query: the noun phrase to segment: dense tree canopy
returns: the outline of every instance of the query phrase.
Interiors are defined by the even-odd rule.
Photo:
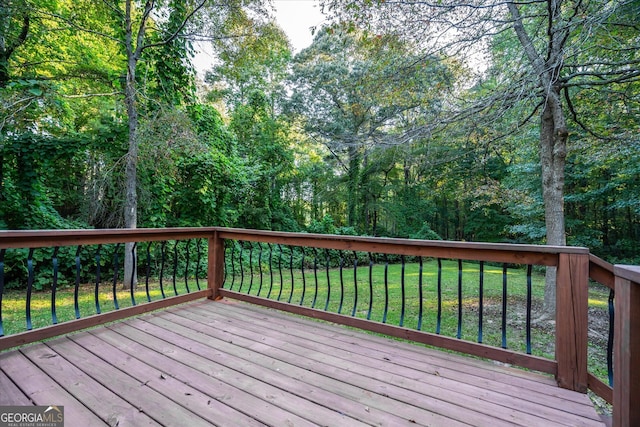
[[[439,239],[584,245],[613,261],[640,262],[640,57],[637,1],[607,2],[536,1],[523,3],[393,2],[368,1],[324,2],[336,24],[318,31],[311,46],[293,56],[288,40],[259,1],[132,2],[128,1],[9,0],[0,6],[0,228],[17,229],[139,226],[149,227],[221,225],[256,228]],[[208,41],[215,56],[203,82],[198,80],[191,61],[195,42]],[[135,219],[125,217],[125,206],[134,207]]]

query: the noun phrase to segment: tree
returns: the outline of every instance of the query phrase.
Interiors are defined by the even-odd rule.
[[[0,88],[5,88],[10,80],[9,69],[9,60],[17,48],[25,43],[29,31],[30,21],[28,10],[24,1],[5,1],[0,7]]]
[[[565,245],[566,241],[564,193],[567,146],[570,130],[569,119],[579,127],[585,127],[584,118],[578,116],[573,101],[579,93],[612,85],[631,85],[640,78],[638,34],[640,29],[637,19],[638,2],[633,0],[617,2],[597,1],[590,2],[554,0],[500,3],[480,1],[465,3],[451,1],[431,2],[400,1],[396,2],[357,0],[344,3],[331,0],[323,3],[342,20],[347,16],[359,22],[369,22],[373,28],[382,27],[408,38],[422,40],[426,52],[453,55],[470,54],[471,49],[478,50],[496,35],[510,34],[516,37],[518,44],[513,57],[506,57],[498,64],[503,79],[489,94],[470,107],[465,106],[452,115],[455,119],[468,119],[472,113],[491,123],[506,110],[527,101],[531,109],[508,132],[517,132],[522,125],[537,116],[539,120],[539,156],[546,228],[546,243],[550,245]],[[545,313],[555,313],[555,269],[548,269],[545,293]]]
[[[326,146],[339,163],[346,187],[347,203],[347,224],[372,233],[375,221],[372,174],[382,171],[374,162],[384,157],[374,154],[376,150],[412,140],[414,129],[437,114],[439,90],[445,87],[450,76],[448,67],[437,63],[435,59],[415,56],[408,44],[391,35],[368,36],[345,25],[319,32],[312,45],[295,57],[292,80],[293,84],[292,109],[304,119],[305,130]]]
[[[176,103],[186,100],[194,92],[189,90],[193,76],[185,65],[189,63],[189,46],[185,36],[216,30],[235,14],[240,12],[244,4],[251,4],[240,0],[217,4],[203,0],[184,1],[172,0],[159,1],[147,0],[143,2],[110,0],[98,3],[79,1],[52,0],[31,5],[27,9],[30,15],[80,40],[100,41],[105,51],[117,50],[106,69],[111,71],[114,63],[119,65],[117,75],[108,77],[122,86],[114,92],[97,94],[90,91],[96,87],[76,87],[77,93],[69,96],[91,98],[97,95],[123,95],[127,120],[128,136],[127,152],[125,157],[123,223],[125,227],[134,228],[138,225],[138,174],[139,140],[138,135],[141,110],[144,118],[145,111],[141,96],[148,88],[148,93],[168,102]],[[46,43],[34,49],[44,53],[41,63],[51,64],[47,77],[52,80],[64,81],[66,71],[77,71],[86,75],[87,68],[69,67],[61,71],[56,62],[47,60],[44,55],[55,57],[58,53],[55,46]],[[131,285],[131,277],[135,280],[132,250],[132,245],[126,245],[125,286]],[[13,36],[11,44],[4,43],[10,38],[3,37],[3,53],[6,57],[24,36]],[[80,65],[82,58],[96,54],[97,50],[76,51],[77,57],[65,58]],[[156,65],[151,71],[153,78],[138,74],[141,63]],[[7,22],[12,25],[5,33],[11,36],[17,32],[13,29],[17,20],[12,14]],[[39,65],[36,70],[44,70],[47,66]],[[90,72],[97,72],[99,68],[90,67]]]
[[[263,22],[246,14],[238,14],[227,30],[229,34],[237,35],[217,40],[214,44],[219,52],[219,62],[207,73],[206,80],[214,86],[208,98],[218,101],[223,100],[230,112],[230,129],[237,139],[236,152],[246,176],[245,186],[236,189],[236,194],[240,195],[237,207],[241,226],[262,229],[295,229],[286,206],[283,202],[282,189],[293,168],[293,158],[290,150],[289,125],[282,114],[288,65],[291,57],[290,45],[283,31],[272,22]]]

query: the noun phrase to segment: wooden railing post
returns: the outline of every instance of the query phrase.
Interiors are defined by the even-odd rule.
[[[558,365],[556,379],[560,387],[585,393],[587,389],[587,384],[588,302],[588,289],[589,259],[588,254],[574,254],[560,253],[557,271],[556,306],[556,360]]]
[[[221,298],[219,291],[223,284],[224,278],[224,267],[225,263],[224,256],[224,239],[220,238],[219,231],[214,231],[213,236],[208,239],[208,267],[207,278],[208,288],[212,291],[208,298],[211,299],[216,300]]]
[[[615,281],[615,307],[614,350],[613,407],[613,426],[618,427],[640,426],[640,267],[617,265],[614,267]]]

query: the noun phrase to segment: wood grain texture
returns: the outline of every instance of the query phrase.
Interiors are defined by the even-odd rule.
[[[586,395],[559,388],[548,376],[398,341],[231,300],[215,302],[204,299],[46,342],[0,354],[0,384],[14,384],[16,402],[32,401],[40,405],[55,397],[75,425],[250,425],[413,426],[417,425],[509,427],[515,425],[574,426],[604,426]]]
[[[223,296],[308,317],[327,321],[408,340],[498,361],[547,373],[555,374],[557,369],[555,361],[543,358],[485,345],[434,334],[372,321],[300,306],[287,303],[249,295],[221,288],[220,293]]]
[[[624,266],[616,266],[615,271],[616,275],[615,288],[614,371],[613,403],[614,407],[613,414],[613,425],[623,427],[640,425],[640,362],[640,308],[640,283],[632,281],[625,277],[640,279],[636,274],[636,271],[630,271]]]
[[[557,283],[556,296],[557,300],[556,319],[556,360],[558,364],[557,379],[559,386],[584,393],[587,391],[587,352],[588,338],[587,334],[588,318],[588,256],[579,254],[560,254],[557,275]]]

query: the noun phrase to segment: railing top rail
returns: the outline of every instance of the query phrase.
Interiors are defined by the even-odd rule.
[[[133,241],[152,241],[209,237],[218,229],[213,227],[203,227],[197,228],[183,227],[181,228],[173,228],[151,229],[146,228],[126,229],[88,229],[66,230],[24,230],[8,231],[0,230],[0,248],[26,248],[51,247],[82,244],[98,244],[117,243]]]
[[[614,289],[614,283],[615,279],[614,272],[614,265],[592,254],[589,254],[589,275],[591,279],[596,281],[610,288],[610,289]]]
[[[295,237],[301,237],[312,240],[343,241],[347,240],[352,241],[375,242],[388,244],[418,246],[445,247],[497,250],[505,250],[546,253],[569,253],[588,254],[590,249],[582,247],[538,245],[522,244],[500,243],[469,242],[438,240],[425,240],[381,237],[357,236],[325,234],[282,232],[232,228],[216,228],[220,233],[222,238],[237,237],[238,235],[247,236],[278,237],[284,238]]]
[[[635,283],[640,284],[640,266],[626,265],[616,264],[614,267],[614,274],[617,276]]]
[[[544,265],[550,266],[557,265],[558,253],[588,255],[589,249],[580,247],[532,245],[496,243],[420,240],[391,238],[316,234],[306,233],[276,232],[260,230],[251,230],[228,228],[219,228],[219,236],[223,238],[299,246],[312,245],[319,248],[352,250],[406,255],[489,261]]]
[[[200,228],[129,229],[5,231],[0,231],[0,248],[49,247],[69,245],[111,243],[134,241],[149,241],[211,237],[215,231],[223,238],[300,246],[314,246],[319,248],[336,249],[451,258],[546,265],[557,265],[557,255],[561,253],[570,254],[588,254],[588,249],[579,247],[467,242],[419,240],[390,238],[297,233],[215,227],[202,227]]]

